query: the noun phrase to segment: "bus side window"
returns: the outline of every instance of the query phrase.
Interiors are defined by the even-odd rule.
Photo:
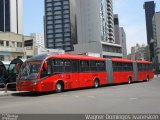
[[[77,60],[72,60],[72,72],[74,73],[78,73],[79,71],[79,61]]]
[[[81,62],[80,60],[80,64],[81,72],[89,72],[89,61],[82,60]]]
[[[41,76],[41,78],[46,77],[52,74],[52,61],[51,60],[47,60],[43,65]]]
[[[52,73],[52,60],[50,58],[47,62],[48,68],[47,72],[49,72],[46,74],[51,75]]]
[[[96,72],[97,70],[96,61],[91,61],[89,62],[90,66],[90,71],[92,72]]]
[[[63,73],[64,71],[64,60],[62,59],[53,59],[53,73]]]
[[[105,62],[103,61],[98,61],[97,63],[97,67],[99,72],[104,72],[105,70]]]
[[[70,72],[72,71],[71,62],[71,61],[66,59],[65,61],[64,59],[65,70],[66,74],[68,72]]]

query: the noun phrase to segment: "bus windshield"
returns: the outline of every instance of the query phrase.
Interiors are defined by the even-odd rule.
[[[40,68],[42,61],[33,61],[35,62],[31,61],[33,62],[29,61],[31,62],[25,62],[22,66],[19,74],[19,78],[25,80],[29,80],[36,79],[38,76]]]

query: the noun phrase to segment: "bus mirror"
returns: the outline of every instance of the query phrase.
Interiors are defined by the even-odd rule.
[[[46,61],[43,66],[44,69],[47,70],[48,70],[48,65]]]

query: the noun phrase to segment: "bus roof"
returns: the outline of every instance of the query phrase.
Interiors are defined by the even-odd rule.
[[[141,63],[148,64],[152,64],[152,62],[148,61],[140,60],[136,60],[137,63]]]
[[[111,58],[112,61],[117,62],[130,62],[130,63],[134,61],[126,59],[118,58]]]
[[[48,57],[51,58],[62,58],[71,59],[75,59],[88,60],[106,60],[103,58],[94,57],[83,55],[69,54],[60,54],[58,55],[52,55]]]
[[[47,54],[41,54],[43,55],[39,55],[31,58],[26,61],[37,61],[35,60],[39,61],[37,60],[43,60],[47,58],[55,58],[64,59],[62,58],[69,59],[75,59],[79,60],[77,59],[86,60],[106,60],[104,58],[100,58],[88,56],[83,55],[69,54],[55,54],[51,55]]]

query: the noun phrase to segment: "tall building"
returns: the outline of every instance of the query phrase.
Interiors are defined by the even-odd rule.
[[[114,28],[113,13],[112,4],[112,0],[53,0],[45,0],[45,29],[46,47],[49,48],[58,49],[62,49],[66,51],[72,51],[72,53],[81,54],[90,52],[94,53],[98,53],[103,57],[122,57],[122,49],[121,45],[115,44]]]
[[[22,34],[23,32],[23,25],[22,21],[23,23],[22,16],[22,0],[0,0],[0,17],[1,15],[0,20],[0,31],[3,32],[13,32],[18,34]]]
[[[31,35],[33,38],[33,44],[38,47],[43,48],[45,48],[44,41],[44,35],[37,33],[31,33]]]
[[[120,33],[119,29],[120,29],[119,25],[119,21],[118,14],[114,14],[114,27],[115,41],[116,44],[121,44],[120,41]]]
[[[127,58],[127,53],[126,38],[126,34],[122,26],[121,28],[119,25],[119,21],[118,14],[114,14],[114,29],[115,39],[115,43],[121,45],[122,46],[122,50],[123,58]]]
[[[147,41],[150,49],[151,59],[152,61],[154,57],[154,45],[153,36],[153,32],[152,19],[155,13],[155,6],[156,6],[154,2],[155,1],[147,1],[149,2],[145,2],[144,5],[145,12],[146,18],[146,22],[147,36]]]
[[[120,37],[119,35],[120,43],[122,46],[122,48],[123,58],[127,58],[127,49],[126,38],[126,34],[123,27],[120,27],[119,29],[119,33]]]
[[[113,0],[104,0],[106,4],[107,11],[108,21],[107,19],[108,23],[108,35],[109,39],[108,37],[109,41],[107,42],[111,43],[115,43],[115,39],[114,28],[114,21],[113,8]]]
[[[128,55],[128,59],[135,60],[144,60],[149,61],[150,60],[150,56],[149,47],[147,46],[144,45],[146,44],[139,45],[138,43],[137,45],[131,48],[131,53],[132,54]]]
[[[101,57],[122,57],[122,49],[121,45],[115,44],[114,30],[113,11],[112,4],[112,0],[77,0],[77,4],[76,8],[77,12],[77,28],[78,44],[75,44],[74,47],[74,53],[83,54],[90,52],[88,53],[99,53]]]
[[[45,0],[45,17],[44,21],[45,25],[45,34],[46,44],[45,42],[46,48],[59,49],[61,49],[67,51],[72,51],[73,49],[73,43],[76,43],[77,41],[76,30],[76,17],[75,4],[76,0]]]
[[[155,57],[156,71],[159,72],[160,72],[160,12],[156,12],[153,18],[153,36],[155,43]]]

